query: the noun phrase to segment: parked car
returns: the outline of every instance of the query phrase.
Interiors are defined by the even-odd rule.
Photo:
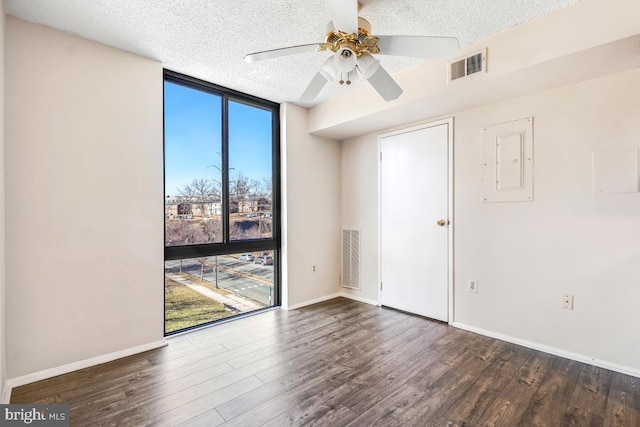
[[[240,254],[239,260],[241,261],[250,262],[254,260],[254,256],[252,254],[246,253],[241,255]]]
[[[254,262],[255,264],[268,265],[273,265],[273,259],[271,256],[267,256],[263,255],[264,256],[259,256],[255,258]]]

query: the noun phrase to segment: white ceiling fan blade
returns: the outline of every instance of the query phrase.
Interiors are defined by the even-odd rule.
[[[459,49],[459,43],[457,39],[453,37],[412,36],[375,36],[379,38],[378,45],[381,55],[390,55],[405,56],[423,58],[430,58],[445,57]]]
[[[321,73],[322,72],[317,72],[305,90],[300,97],[300,101],[309,102],[313,100],[319,93],[328,81]]]
[[[243,60],[248,63],[269,59],[285,56],[308,52],[316,51],[319,45],[320,44],[307,44],[305,45],[301,45],[258,52],[252,53],[246,55]]]
[[[350,34],[353,33],[358,33],[358,0],[327,0],[327,3],[335,31],[342,31]]]
[[[386,101],[391,101],[397,99],[403,92],[399,85],[395,81],[386,71],[382,66],[379,66],[375,72],[368,78],[368,81],[381,96]]]

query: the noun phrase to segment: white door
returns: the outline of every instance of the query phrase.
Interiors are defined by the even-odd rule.
[[[380,138],[381,159],[380,167],[381,287],[381,304],[390,307],[448,322],[449,290],[449,144],[450,121],[440,124],[411,129],[398,134],[384,135]]]

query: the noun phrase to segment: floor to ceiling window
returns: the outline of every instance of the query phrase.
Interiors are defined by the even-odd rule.
[[[239,93],[169,71],[165,71],[164,91],[165,285],[165,335],[174,333],[238,315],[279,305],[279,256],[280,240],[279,177],[279,108],[277,104]]]

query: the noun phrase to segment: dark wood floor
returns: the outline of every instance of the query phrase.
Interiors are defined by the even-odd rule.
[[[584,426],[640,426],[640,380],[635,378],[470,333],[430,320],[341,298],[290,312],[276,310],[171,338],[167,347],[14,389],[11,403],[66,403],[71,406],[71,426],[273,426],[302,425],[338,426]]]

